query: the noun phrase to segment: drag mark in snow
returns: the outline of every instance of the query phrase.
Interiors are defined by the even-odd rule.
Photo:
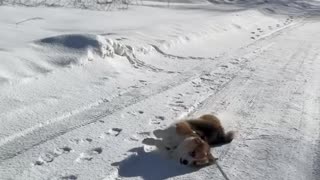
[[[25,20],[17,22],[17,23],[14,24],[18,25],[28,21],[37,20],[42,20],[45,18],[39,17],[35,17],[33,18],[25,19]]]

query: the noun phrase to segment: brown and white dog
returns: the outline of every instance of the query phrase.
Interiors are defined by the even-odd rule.
[[[225,133],[224,129],[221,124],[219,119],[215,116],[210,114],[206,114],[198,118],[192,119],[188,119],[177,122],[173,124],[167,128],[162,130],[155,130],[153,133],[157,139],[149,138],[144,139],[142,143],[149,145],[154,145],[160,150],[164,151],[168,151],[172,158],[176,158],[181,164],[188,165],[202,166],[211,164],[215,162],[216,158],[213,157],[210,151],[210,146],[218,146],[229,143],[233,140],[234,136],[234,132],[232,131]]]

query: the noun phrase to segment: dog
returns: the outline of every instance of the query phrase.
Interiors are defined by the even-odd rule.
[[[223,145],[231,142],[234,138],[234,132],[232,131],[225,133],[224,129],[221,124],[219,119],[215,116],[210,114],[205,114],[205,115],[192,119],[188,119],[179,121],[162,130],[155,130],[153,133],[157,139],[149,138],[144,139],[143,142],[144,144],[156,146],[160,151],[165,151],[169,152],[170,156],[178,160],[181,164],[185,165],[189,165],[200,166],[209,165],[215,162],[218,158],[214,158],[210,151],[210,147],[214,147]]]

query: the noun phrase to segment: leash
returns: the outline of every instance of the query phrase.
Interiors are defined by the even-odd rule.
[[[217,160],[216,159],[215,165],[216,163],[217,167],[223,176],[226,180],[230,180],[223,170],[219,164]]]

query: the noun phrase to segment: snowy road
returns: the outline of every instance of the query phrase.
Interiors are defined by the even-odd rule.
[[[320,20],[313,17],[269,17],[249,11],[245,11],[236,15],[237,20],[250,16],[261,20],[255,25],[242,20],[240,26],[236,24],[221,24],[210,28],[222,27],[219,36],[207,34],[196,40],[187,40],[189,36],[184,37],[182,42],[162,46],[149,39],[150,35],[136,31],[125,34],[151,44],[152,53],[136,55],[138,60],[144,63],[138,69],[128,68],[133,64],[127,63],[126,58],[119,58],[117,62],[97,62],[85,64],[86,68],[76,67],[50,74],[33,81],[3,89],[1,98],[9,102],[13,99],[28,103],[21,108],[11,103],[8,111],[1,111],[2,117],[0,122],[14,128],[0,127],[0,179],[103,179],[107,180],[120,179],[216,179],[227,180],[223,173],[231,180],[242,179],[266,179],[315,180],[320,178],[320,28]],[[156,153],[141,144],[142,139],[151,136],[154,129],[163,128],[177,118],[200,115],[204,113],[216,113],[227,129],[237,130],[237,137],[231,144],[211,150],[219,159],[220,170],[214,165],[200,169],[187,168]],[[179,31],[184,27],[179,19],[171,21],[165,30]],[[38,87],[40,96],[18,94],[22,86],[31,94]],[[102,67],[111,64],[117,71],[108,72]],[[50,81],[60,81],[58,87],[51,89]],[[97,71],[97,75],[80,80],[92,71]],[[54,94],[49,98],[43,93],[49,89]],[[66,112],[55,111],[55,106],[64,107]],[[219,18],[232,19],[233,15],[223,15]],[[51,111],[46,115],[45,105]],[[70,105],[75,105],[75,109],[69,110]],[[68,84],[71,80],[80,82]],[[93,103],[86,99],[96,99]],[[205,25],[213,23],[207,20]],[[115,86],[106,91],[109,86]],[[82,73],[86,74],[77,79]],[[157,38],[164,38],[163,34]],[[71,90],[80,90],[75,93]],[[6,108],[3,102],[2,107]]]
[[[221,162],[225,171],[230,175],[230,179],[319,179],[319,115],[320,111],[319,102],[320,75],[319,66],[319,41],[312,41],[316,38],[318,22],[307,21],[291,29],[284,31],[273,37],[267,38],[258,43],[258,46],[268,47],[264,52],[257,52],[256,57],[250,58],[247,66],[236,76],[232,82],[221,91],[208,99],[198,108],[197,115],[213,109],[219,112],[232,112],[234,116],[232,126],[239,130],[239,138],[227,150],[222,152]]]

